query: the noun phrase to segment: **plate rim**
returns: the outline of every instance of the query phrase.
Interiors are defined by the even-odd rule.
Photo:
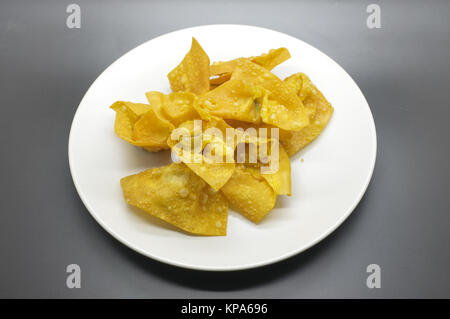
[[[263,27],[243,24],[206,24],[175,30],[150,39],[127,51],[114,61],[102,71],[90,85],[77,107],[70,128],[68,143],[68,154],[69,168],[73,183],[80,199],[89,213],[100,226],[109,234],[122,244],[142,255],[157,261],[163,263],[178,267],[195,270],[220,272],[225,271],[236,271],[256,268],[276,263],[294,256],[303,252],[316,245],[336,230],[351,214],[360,202],[366,192],[372,178],[376,162],[377,152],[377,136],[375,123],[371,109],[362,91],[358,85],[346,70],[339,65],[336,61],[320,50],[306,42],[291,35],[275,30]],[[181,262],[176,261],[155,255],[133,245],[120,235],[106,225],[95,213],[88,203],[83,192],[79,186],[76,179],[73,166],[73,159],[71,150],[73,142],[73,131],[79,113],[80,107],[88,94],[94,85],[103,74],[117,63],[126,55],[139,48],[149,42],[174,33],[192,31],[212,27],[216,27],[248,28],[268,32],[267,31],[291,38],[301,42],[329,58],[332,62],[352,80],[366,104],[370,117],[370,127],[374,149],[371,164],[370,171],[358,195],[345,213],[335,222],[333,226],[314,240],[307,244],[282,255],[268,259],[262,261],[239,265],[225,266],[205,266]]]

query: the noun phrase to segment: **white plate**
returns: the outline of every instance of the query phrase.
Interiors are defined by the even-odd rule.
[[[376,158],[376,132],[370,109],[361,91],[351,78],[337,63],[320,51],[300,40],[282,33],[258,27],[238,25],[211,25],[185,29],[167,34],[149,41],[128,52],[107,68],[91,86],[80,103],[72,124],[69,140],[69,163],[75,186],[88,211],[103,228],[122,243],[144,255],[169,264],[200,270],[236,270],[256,267],[280,261],[305,250],[329,235],[346,219],[361,199],[371,178]],[[291,159],[292,166],[293,196],[279,196],[276,208],[258,225],[253,224],[234,211],[229,211],[228,236],[218,237],[191,236],[180,232],[155,218],[130,207],[124,202],[119,182],[122,177],[156,166],[170,164],[169,152],[151,154],[126,143],[115,136],[113,129],[115,114],[109,107],[116,99],[147,103],[144,92],[152,90],[170,92],[166,74],[179,63],[189,49],[192,35],[198,40],[213,61],[260,54],[272,48],[287,47],[293,57],[274,69],[274,73],[283,78],[293,73],[306,72],[335,108],[331,121],[321,136]]]

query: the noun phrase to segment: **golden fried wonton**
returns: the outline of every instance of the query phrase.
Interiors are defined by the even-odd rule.
[[[147,98],[151,106],[156,109],[160,111],[162,116],[172,123],[175,126],[177,126],[185,121],[192,120],[200,117],[197,113],[194,108],[194,103],[197,98],[195,94],[188,92],[175,92],[168,94],[164,94],[160,92],[155,91],[151,91],[146,93]]]
[[[285,48],[279,48],[277,49],[271,49],[268,53],[262,54],[259,56],[254,56],[247,58],[243,58],[250,60],[250,61],[259,65],[270,71],[271,70],[278,65],[290,58],[290,52]],[[229,79],[230,75],[238,65],[238,59],[228,61],[222,62],[214,62],[210,67],[210,71],[211,75],[218,75],[218,78],[211,79],[211,84],[215,86],[219,85]]]
[[[289,157],[281,144],[280,143],[279,148],[278,169],[276,172],[267,174],[260,174],[269,184],[277,195],[285,195],[292,196],[291,187],[291,169]]]
[[[225,139],[226,135],[226,128],[233,129],[220,119],[212,119],[207,121],[188,121],[183,123],[173,131],[167,142],[171,149],[178,157],[184,163],[206,182],[215,190],[218,190],[226,183],[233,173],[235,165],[232,155],[234,151],[234,144],[228,147]],[[198,128],[199,132],[196,132],[196,123],[201,123],[201,127]],[[204,152],[207,147],[211,152]],[[204,156],[208,153],[211,157]],[[214,154],[219,158],[213,158]],[[199,143],[195,142],[198,137]],[[230,160],[227,160],[227,155]]]
[[[258,223],[274,208],[278,194],[291,196],[291,167],[289,158],[313,140],[323,131],[333,112],[333,107],[305,74],[297,73],[288,77],[283,81],[270,71],[291,57],[287,48],[272,49],[266,54],[210,64],[210,59],[195,38],[192,38],[191,48],[180,63],[167,75],[172,91],[168,94],[152,91],[146,93],[149,104],[119,101],[110,106],[116,111],[115,128],[116,135],[132,144],[151,151],[171,148],[174,163],[163,167],[149,169],[121,179],[121,185],[126,202],[189,233],[201,235],[226,235],[227,227],[228,204],[254,223]]]
[[[139,146],[151,151],[157,151],[163,149],[169,149],[166,141],[174,127],[172,124],[165,119],[156,111],[151,106],[146,104],[119,101],[110,106],[116,111],[115,130],[117,136],[134,145]]]
[[[221,191],[228,200],[231,206],[237,210],[254,223],[260,222],[265,215],[275,206],[276,199],[276,195],[274,191],[267,181],[262,177],[258,168],[250,167],[243,164],[237,164],[234,173],[230,179],[221,189]]]
[[[182,163],[174,163],[167,166],[149,169],[137,174],[128,176],[120,180],[126,202],[187,232],[200,235],[226,235],[228,208],[228,204],[221,192],[215,192],[200,178]]]
[[[297,73],[290,76],[283,81],[296,91],[296,93],[302,101],[309,115],[310,123],[308,126],[299,131],[294,132],[290,131],[280,130],[280,142],[284,147],[288,155],[292,156],[320,135],[330,119],[333,112],[333,108],[323,95],[304,73]]]
[[[209,79],[210,75],[209,70],[210,61],[208,56],[194,37],[192,39],[192,44],[190,50],[179,65],[168,74],[168,78],[170,82],[171,87],[174,92],[191,92],[196,94],[200,94],[209,91]]]
[[[291,195],[291,167],[289,157],[283,147],[277,139],[258,136],[255,138],[245,138],[244,144],[255,144],[253,149],[257,150],[257,157],[252,159],[249,153],[251,151],[251,147],[247,145],[244,162],[246,166],[250,166],[259,169],[263,178],[267,181],[277,195]],[[242,159],[236,159],[237,163],[243,163]],[[240,149],[238,145],[236,149]]]
[[[248,85],[242,81],[238,80],[230,80],[216,88],[200,96],[195,105],[196,109],[201,108],[207,112],[223,119],[234,119],[254,123],[260,123],[260,111],[263,106],[268,103],[268,91],[260,86]]]
[[[241,80],[247,82],[248,84],[261,86],[270,92],[269,97],[269,103],[261,107],[261,118],[263,122],[267,123],[286,130],[298,131],[309,124],[309,120],[303,104],[293,89],[275,75],[266,69],[246,59],[239,59],[237,62],[237,67],[233,72],[230,80]]]

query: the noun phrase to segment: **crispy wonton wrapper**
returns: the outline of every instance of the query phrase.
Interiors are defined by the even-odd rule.
[[[127,203],[142,209],[148,213],[169,223],[187,232],[200,235],[209,235],[213,236],[226,235],[228,208],[228,204],[221,192],[215,192],[200,178],[182,163],[174,163],[167,166],[149,169],[137,174],[122,178],[120,183]]]
[[[237,164],[234,173],[228,182],[222,187],[221,191],[229,201],[230,205],[254,223],[259,223],[275,205],[276,199],[276,195],[274,191],[267,181],[262,176],[258,168],[250,167],[243,164]]]
[[[309,125],[301,130],[296,132],[290,131],[280,130],[280,142],[284,147],[288,155],[291,156],[296,153],[319,136],[327,124],[333,112],[333,108],[321,92],[310,80],[304,73],[296,73],[285,79],[285,83],[295,90],[297,94],[302,101],[308,113],[310,121]]]
[[[270,92],[269,97],[269,104],[261,106],[261,118],[263,122],[287,130],[298,131],[309,124],[309,120],[303,104],[293,89],[275,75],[266,69],[246,59],[239,59],[237,63],[237,67],[232,74],[231,80],[240,80],[248,82],[249,84],[261,86]]]
[[[245,135],[240,142],[247,144],[246,155],[246,159],[240,159],[236,158],[236,162],[241,164],[244,160],[245,166],[250,166],[258,169],[261,171],[261,175],[269,184],[277,195],[285,195],[292,196],[291,185],[291,167],[289,157],[283,147],[276,138],[265,137],[247,138]],[[249,154],[250,150],[250,144],[254,144],[258,157],[252,160]],[[278,156],[272,156],[272,150],[275,145],[278,149]],[[260,147],[265,147],[263,152]],[[265,155],[265,158],[260,158]]]
[[[150,151],[156,151],[169,148],[166,142],[174,126],[160,115],[157,111],[147,104],[119,101],[110,106],[116,111],[115,128],[116,135],[122,139],[136,146],[142,147]]]
[[[279,144],[279,148],[278,169],[275,173],[267,174],[263,174],[261,175],[269,184],[277,195],[285,195],[292,196],[291,185],[291,167],[289,157],[281,144]]]
[[[197,98],[195,94],[188,92],[176,92],[168,94],[164,94],[160,92],[155,91],[151,91],[146,93],[147,98],[151,106],[156,109],[160,112],[162,116],[172,123],[175,127],[186,121],[195,119],[200,117],[194,109],[194,103]]]
[[[210,90],[212,90],[219,86],[230,79],[231,77],[231,73],[227,73],[219,75],[210,78]]]
[[[229,179],[233,173],[235,166],[232,156],[234,152],[234,145],[229,148],[226,143],[225,139],[226,133],[226,128],[232,128],[220,119],[211,119],[207,121],[203,121],[201,129],[202,135],[194,137],[195,125],[194,121],[188,121],[183,123],[172,133],[167,142],[171,149],[179,158],[183,162],[215,190],[219,190]],[[206,157],[204,152],[206,147],[210,148],[212,154],[221,150],[222,155],[219,161]],[[200,149],[195,150],[195,138],[199,138],[203,139],[198,145]],[[226,161],[227,155],[232,161]],[[209,129],[213,129],[212,133],[208,134]],[[215,129],[220,134],[213,134]],[[190,138],[187,139],[185,144],[185,136]],[[179,132],[180,135],[176,136]]]
[[[210,75],[209,70],[210,61],[208,56],[194,37],[192,39],[192,44],[190,50],[179,65],[168,74],[168,78],[170,82],[171,87],[174,92],[191,92],[196,94],[200,94],[209,91],[209,79]]]
[[[249,85],[239,80],[231,80],[218,87],[200,96],[196,102],[195,107],[196,109],[200,108],[211,114],[223,119],[234,119],[254,123],[260,123],[260,109],[268,103],[268,91],[260,86]]]
[[[270,71],[271,70],[278,65],[290,58],[290,52],[285,48],[280,48],[276,49],[271,49],[268,53],[262,54],[259,56],[253,56],[246,59],[261,66]],[[210,71],[211,75],[217,75],[218,77],[211,79],[210,82],[211,86],[217,86],[229,80],[231,74],[237,66],[238,59],[222,62],[214,62],[210,67]]]
[[[258,223],[274,208],[278,194],[291,196],[291,167],[289,158],[313,140],[324,130],[334,110],[331,105],[305,74],[297,72],[283,81],[270,71],[291,56],[286,48],[272,49],[266,54],[210,64],[209,58],[196,39],[192,38],[191,48],[179,65],[167,75],[173,92],[169,94],[153,91],[145,93],[150,105],[119,101],[110,106],[116,111],[115,132],[119,137],[132,144],[153,151],[170,148],[181,162],[158,168],[154,168],[123,178],[121,184],[126,202],[189,233],[201,235],[226,235],[228,208],[228,203],[252,222]]]

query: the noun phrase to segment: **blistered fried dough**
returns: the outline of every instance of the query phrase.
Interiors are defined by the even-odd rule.
[[[174,127],[172,124],[160,116],[151,106],[146,104],[119,101],[110,106],[116,111],[115,128],[116,135],[122,139],[134,145],[142,147],[150,151],[156,151],[169,148],[166,141]]]
[[[110,107],[116,111],[115,131],[118,136],[132,144],[153,151],[171,148],[173,161],[178,162],[164,167],[150,169],[121,179],[121,184],[125,198],[128,203],[189,233],[201,235],[226,235],[228,204],[254,223],[260,222],[274,207],[278,195],[292,195],[290,157],[316,138],[327,124],[333,112],[331,105],[305,74],[297,72],[283,81],[270,71],[291,56],[286,48],[273,49],[266,54],[210,64],[209,57],[193,37],[191,47],[180,63],[167,75],[173,92],[169,94],[153,91],[145,93],[150,105],[118,101]]]
[[[243,82],[239,80],[231,80],[233,81],[228,81],[222,85],[200,96],[195,107],[200,108],[214,115],[224,119],[234,119],[254,123],[260,123],[260,110],[264,105],[268,103],[268,91],[259,86],[247,85]]]
[[[267,181],[261,176],[259,169],[245,166],[244,164],[237,164],[234,173],[228,182],[221,188],[221,192],[225,195],[231,206],[241,213],[247,218],[253,222],[256,223],[260,222],[275,205],[276,199],[276,195],[274,191]]]
[[[291,56],[287,48],[279,48],[277,49],[271,49],[267,54],[263,54],[259,56],[251,57],[250,60],[255,63],[261,66],[270,71],[278,65],[289,59]]]
[[[236,158],[237,162],[240,163],[244,162],[246,166],[250,166],[258,169],[261,171],[261,175],[269,184],[277,195],[291,195],[291,167],[289,157],[283,147],[277,139],[259,136],[256,138],[249,138],[241,139],[241,143],[249,144],[251,143],[255,144],[254,148],[257,152],[256,160],[249,155],[251,148],[246,144],[245,160],[243,161]],[[276,145],[277,150],[273,150]],[[277,156],[274,155],[278,152]]]
[[[210,61],[208,56],[194,37],[192,39],[192,44],[190,50],[179,65],[168,74],[168,78],[172,89],[175,92],[191,92],[196,94],[200,94],[209,91],[209,76],[210,78],[209,67]]]
[[[271,72],[260,66],[245,59],[240,59],[237,63],[237,67],[232,74],[231,80],[238,80],[245,81],[250,85],[261,86],[270,92],[269,97],[269,104],[261,106],[261,118],[263,122],[267,123],[286,130],[298,131],[309,124],[309,119],[302,103],[299,98],[292,89]]]
[[[292,156],[320,135],[330,119],[333,112],[333,108],[323,95],[304,73],[297,73],[286,78],[285,81],[289,86],[296,90],[296,93],[302,101],[309,114],[310,124],[301,130],[296,132],[290,131],[280,130],[280,142],[284,147],[288,155]]]
[[[210,79],[210,90],[212,90],[229,80],[231,76],[231,73],[227,73],[219,75],[218,75]]]
[[[164,94],[160,92],[155,91],[151,91],[146,93],[147,98],[151,106],[156,109],[160,111],[161,115],[169,121],[175,126],[177,126],[182,123],[186,121],[194,119],[199,117],[193,106],[196,99],[197,98],[195,94],[188,92],[176,92],[168,94]]]
[[[229,179],[233,173],[235,166],[232,156],[228,155],[231,161],[227,161],[227,154],[233,154],[235,148],[228,148],[225,140],[226,132],[226,128],[230,128],[222,119],[211,119],[208,121],[204,121],[201,129],[202,135],[199,137],[203,139],[198,150],[195,149],[195,140],[194,136],[195,132],[195,126],[194,121],[188,121],[181,124],[166,141],[172,150],[181,160],[187,166],[207,183],[216,191],[220,189]],[[221,150],[222,157],[218,160],[210,159],[205,156],[205,148],[208,144],[212,153],[217,153]],[[220,132],[221,137],[212,134],[208,134],[208,130],[212,128],[217,128]],[[185,134],[177,136],[173,136],[181,132]],[[186,141],[184,135],[189,137]],[[198,161],[195,159],[198,155]]]
[[[277,172],[269,174],[261,174],[271,186],[277,195],[286,195],[290,196],[292,194],[291,187],[291,169],[289,157],[281,143],[277,145],[279,149],[278,163],[279,163]],[[226,120],[227,124],[234,128],[239,128],[246,130],[249,128],[255,128],[258,138],[249,141],[257,141],[258,146],[263,143],[267,144],[268,155],[271,154],[272,141],[276,139],[271,136],[271,132],[272,126],[262,123],[256,125],[236,120]],[[261,168],[261,161],[260,156],[262,152],[258,151],[258,163],[251,166]],[[259,128],[267,129],[265,138],[261,138]],[[289,131],[279,130],[284,132],[284,134],[289,134]],[[270,161],[263,165],[270,166]],[[245,142],[250,143],[247,139]],[[249,163],[247,159],[245,163]]]
[[[291,185],[291,167],[289,157],[283,147],[280,144],[279,147],[278,169],[276,172],[268,174],[260,174],[269,184],[277,195],[285,195],[292,196]]]
[[[127,203],[142,209],[148,213],[169,223],[187,232],[200,235],[209,235],[213,236],[226,235],[228,208],[228,204],[222,193],[214,191],[185,165],[173,163],[167,166],[145,170],[140,173],[122,178],[120,183]]]
[[[261,66],[270,71],[271,70],[278,65],[290,58],[290,52],[285,48],[280,48],[276,49],[271,49],[268,53],[262,54],[259,56],[254,56],[247,58],[243,58],[249,60]],[[232,60],[223,62],[214,62],[210,67],[210,75],[220,75],[231,74],[237,66],[238,60],[242,58]],[[224,83],[216,79],[216,84]]]

